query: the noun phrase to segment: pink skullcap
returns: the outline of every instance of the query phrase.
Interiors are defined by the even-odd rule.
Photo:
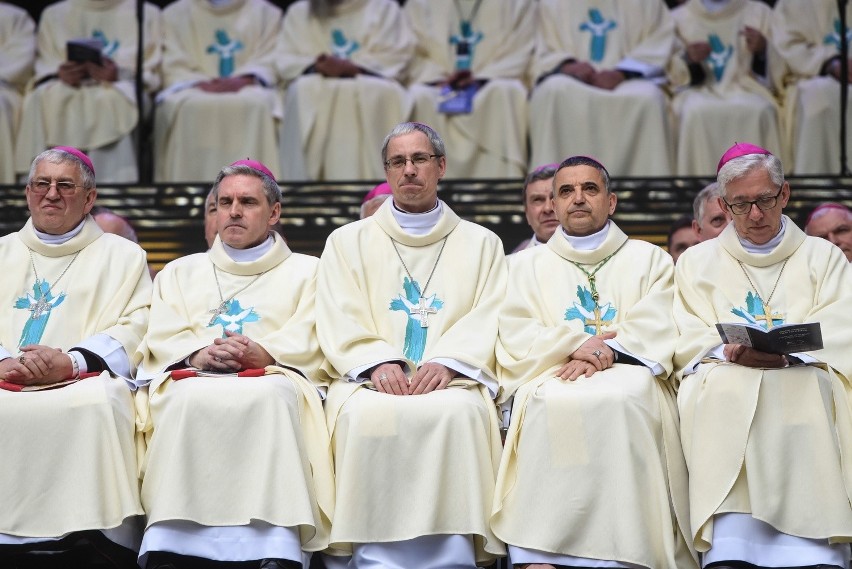
[[[92,162],[90,158],[84,153],[78,149],[73,147],[67,146],[57,146],[52,149],[62,151],[73,155],[85,164],[91,171],[94,176],[95,170]]]
[[[391,187],[387,182],[383,182],[375,187],[367,193],[362,202],[365,203],[379,196],[384,195],[391,195],[392,191]]]
[[[269,169],[269,168],[259,161],[248,159],[239,160],[231,164],[232,167],[237,166],[245,166],[251,168],[260,172],[264,174],[274,181],[277,179]]]
[[[549,164],[541,165],[533,169],[531,173],[533,175],[548,169],[558,169],[559,165],[559,163],[551,163]]]
[[[726,163],[733,159],[748,155],[756,154],[771,155],[770,151],[750,143],[741,143],[737,142],[726,151],[721,158],[717,166],[717,174]]]
[[[808,216],[805,225],[809,225],[815,216],[819,213],[828,210],[834,209],[846,212],[847,214],[852,213],[852,210],[848,207],[842,204],[832,202],[828,202],[820,205],[815,208]]]

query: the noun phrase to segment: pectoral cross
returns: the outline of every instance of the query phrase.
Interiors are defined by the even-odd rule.
[[[28,308],[31,312],[31,319],[36,320],[46,313],[49,313],[52,308],[52,306],[48,300],[43,296],[42,296],[33,304]]]
[[[755,321],[764,321],[766,326],[766,330],[773,328],[773,321],[776,319],[783,320],[783,314],[773,314],[770,305],[761,302],[764,314],[755,316]]]
[[[612,320],[602,320],[600,307],[596,306],[594,310],[594,319],[584,319],[584,325],[588,326],[595,325],[595,335],[599,335],[601,331],[601,327],[604,325],[608,325],[612,323]]]
[[[223,301],[218,307],[207,312],[213,314],[208,324],[208,327],[213,326],[214,322],[220,315],[228,312],[228,301]]]
[[[436,309],[430,306],[426,306],[426,299],[421,296],[416,307],[415,312],[419,315],[421,328],[428,328],[428,315],[437,313]]]

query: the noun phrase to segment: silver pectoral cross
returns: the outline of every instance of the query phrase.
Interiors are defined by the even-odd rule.
[[[215,321],[220,315],[228,312],[228,301],[223,301],[218,307],[207,312],[213,314],[208,324],[208,327],[213,326]]]
[[[36,320],[46,313],[49,313],[52,307],[49,301],[42,295],[35,303],[30,306],[31,315],[31,319]]]
[[[419,315],[421,328],[428,328],[428,314],[437,314],[437,309],[430,306],[426,306],[426,299],[421,296],[416,307],[415,312]]]

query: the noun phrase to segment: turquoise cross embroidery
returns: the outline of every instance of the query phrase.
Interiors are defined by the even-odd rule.
[[[840,46],[840,23],[839,19],[834,19],[834,29],[833,33],[827,34],[824,38],[824,45],[834,44],[839,51]],[[852,44],[852,28],[847,31],[847,43]]]
[[[235,53],[245,48],[240,40],[231,40],[226,30],[222,29],[215,30],[215,42],[206,48],[206,52],[219,55],[219,73],[220,77],[228,77],[233,73],[235,66]]]
[[[474,32],[470,21],[466,20],[461,20],[460,25],[460,33],[456,35],[452,35],[449,39],[450,44],[456,46],[456,70],[467,70],[471,68],[475,47],[479,42],[483,40],[484,36],[481,32]]]
[[[17,299],[14,308],[29,310],[31,314],[24,327],[18,344],[19,348],[28,345],[40,343],[48,322],[52,309],[60,305],[64,300],[66,296],[65,292],[53,297],[48,281],[36,280],[33,286],[33,294],[28,294]]]
[[[576,319],[582,321],[585,333],[596,335],[600,334],[602,327],[613,323],[617,310],[611,303],[601,304],[596,303],[589,289],[579,286],[577,288],[577,296],[580,302],[574,302],[573,306],[566,310],[564,316],[564,321]]]
[[[109,40],[101,30],[95,29],[92,34],[92,38],[99,40],[103,46],[101,50],[102,56],[111,57],[118,49],[120,45],[120,40]]]
[[[213,316],[206,327],[212,327],[220,324],[223,328],[222,338],[226,337],[225,331],[239,334],[243,334],[243,324],[261,320],[252,306],[244,309],[236,299],[223,302],[221,306],[213,311]]]
[[[352,54],[360,48],[360,43],[356,41],[347,38],[342,30],[336,28],[331,31],[332,46],[331,48],[333,56],[344,59],[349,59]]]
[[[586,31],[591,33],[590,56],[591,61],[595,62],[599,62],[603,60],[606,52],[606,39],[607,33],[617,27],[617,23],[613,20],[605,20],[599,9],[593,8],[589,10],[589,21],[581,23],[579,27],[580,31]]]
[[[727,64],[733,53],[733,48],[731,45],[725,46],[717,34],[711,34],[708,39],[711,49],[711,53],[708,57],[708,62],[713,70],[716,81],[721,81]]]
[[[731,312],[735,315],[744,319],[749,323],[763,327],[766,330],[784,323],[783,314],[773,314],[769,305],[762,300],[760,296],[749,291],[746,297],[746,307],[733,307]]]
[[[405,276],[403,284],[404,293],[391,300],[389,307],[390,311],[401,311],[407,314],[407,319],[403,351],[406,358],[416,363],[420,362],[423,356],[428,332],[428,314],[436,314],[443,306],[443,301],[437,298],[436,293],[427,298],[421,295],[419,283]]]

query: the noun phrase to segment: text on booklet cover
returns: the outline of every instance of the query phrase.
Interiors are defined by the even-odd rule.
[[[783,324],[776,326],[767,331],[757,325],[738,323],[717,323],[716,327],[724,344],[742,344],[764,352],[785,355],[822,349],[823,345],[820,323]]]

